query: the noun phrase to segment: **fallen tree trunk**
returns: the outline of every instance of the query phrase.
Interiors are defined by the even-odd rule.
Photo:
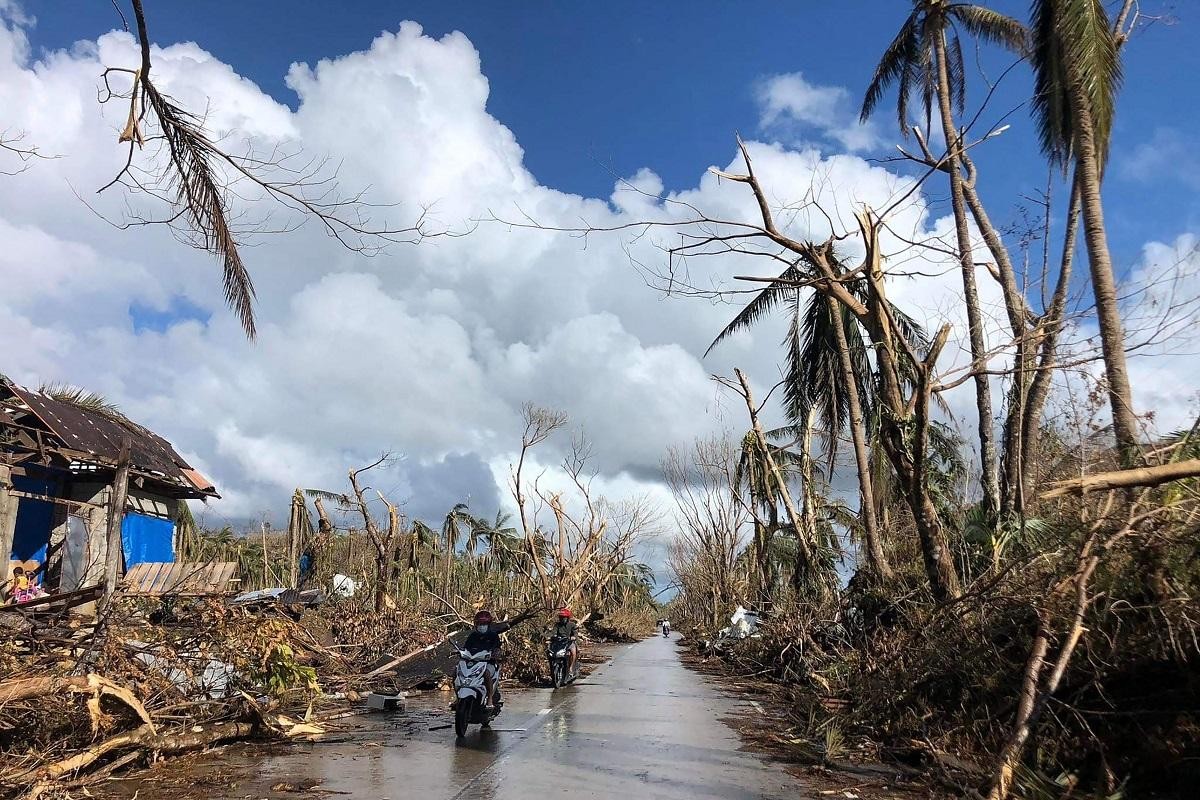
[[[179,754],[221,743],[250,737],[258,727],[254,722],[223,722],[204,729],[192,728],[177,734],[164,734],[157,732],[153,725],[144,725],[132,731],[114,736],[81,752],[49,765],[31,769],[22,773],[0,776],[0,785],[20,785],[35,777],[38,781],[22,796],[23,800],[31,800],[45,791],[52,782],[85,769],[107,755],[127,750],[140,750],[156,754]]]
[[[1049,489],[1040,495],[1041,499],[1046,500],[1074,493],[1080,494],[1093,491],[1139,487],[1151,487],[1177,480],[1200,477],[1200,459],[1191,459],[1174,463],[1100,473],[1054,483]]]
[[[92,718],[93,732],[96,732],[100,712],[99,701],[102,696],[116,699],[135,713],[142,722],[152,730],[154,726],[149,714],[141,701],[129,690],[95,673],[84,676],[73,676],[39,677],[11,680],[0,684],[0,706],[12,702],[53,696],[64,693],[89,694],[93,696],[87,703]]]

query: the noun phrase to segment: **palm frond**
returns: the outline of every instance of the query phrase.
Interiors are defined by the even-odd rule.
[[[947,65],[951,92],[951,99],[955,110],[959,115],[963,114],[966,104],[966,79],[963,56],[960,38],[955,35],[950,37],[947,50],[948,61]]]
[[[1101,0],[1036,0],[1033,4],[1030,51],[1034,72],[1033,112],[1042,149],[1051,162],[1065,167],[1074,152],[1078,118],[1083,114],[1089,114],[1094,128],[1098,156],[1102,165],[1106,159],[1115,108],[1115,98],[1122,79],[1118,47],[1107,13]],[[1071,87],[1077,82],[1082,88],[1087,108],[1077,107]]]
[[[808,304],[803,322],[804,342],[800,366],[800,379],[808,394],[807,402],[797,410],[803,413],[790,417],[797,422],[805,418],[809,407],[815,408],[822,425],[831,434],[826,448],[831,462],[836,455],[839,433],[847,427],[849,416],[849,394],[843,378],[834,325],[846,327],[840,304],[833,303],[823,294],[813,293]]]
[[[1074,73],[1084,86],[1094,131],[1098,157],[1102,167],[1106,161],[1115,110],[1116,97],[1123,77],[1118,47],[1108,14],[1101,0],[1065,0],[1064,5],[1069,12],[1062,22],[1061,35],[1066,38],[1068,59]]]
[[[1022,56],[1027,54],[1029,45],[1029,33],[1022,23],[995,10],[982,6],[964,3],[951,5],[948,10],[949,14],[967,30],[972,36],[981,41],[1004,48],[1016,55]]]
[[[1032,99],[1032,113],[1038,129],[1038,136],[1042,151],[1052,163],[1065,167],[1070,157],[1074,135],[1071,117],[1063,45],[1057,29],[1057,2],[1053,0],[1037,0],[1033,5],[1031,15],[1031,59],[1034,75],[1034,93]]]
[[[914,10],[907,18],[896,36],[885,51],[877,65],[871,81],[865,93],[860,113],[860,121],[865,123],[873,113],[888,88],[893,84],[899,82],[898,119],[900,130],[906,134],[907,128],[907,116],[906,109],[908,89],[908,79],[911,74],[911,66],[917,56],[917,27],[919,19],[919,10]]]
[[[756,295],[736,317],[722,330],[705,351],[705,356],[711,353],[714,348],[724,340],[735,333],[750,327],[769,313],[795,292],[794,282],[804,277],[794,264],[785,269],[778,277],[777,282],[773,282]]]
[[[934,103],[938,90],[938,79],[935,58],[935,37],[940,36],[945,21],[939,22],[934,15],[926,14],[923,22],[918,48],[919,57],[914,63],[915,77],[920,90],[920,95],[926,132],[931,128]]]
[[[130,422],[117,406],[99,393],[63,383],[52,383],[39,386],[38,392],[55,400],[84,410],[93,412],[122,423]]]
[[[176,196],[175,203],[189,219],[202,247],[219,258],[222,264],[225,302],[236,314],[247,337],[254,340],[256,334],[254,310],[255,293],[251,277],[240,256],[236,238],[229,224],[229,211],[225,194],[221,188],[215,164],[221,157],[215,147],[205,134],[196,117],[177,105],[164,95],[147,79],[141,79],[141,87],[156,116],[169,152],[172,174],[171,184]]]
[[[310,489],[303,490],[305,495],[311,498],[318,499],[335,503],[341,506],[351,506],[351,500],[349,496],[343,493],[339,493],[320,489]]]

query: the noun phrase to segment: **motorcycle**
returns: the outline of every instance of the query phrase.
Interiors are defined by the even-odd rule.
[[[670,627],[669,623],[664,623],[662,627],[662,634],[664,638],[669,638],[670,634]]]
[[[554,688],[558,688],[574,680],[574,676],[569,674],[569,651],[572,643],[569,637],[552,637],[547,644],[547,656],[549,663],[551,679]]]
[[[482,651],[474,653],[458,649],[459,659],[453,683],[456,698],[453,705],[455,716],[454,730],[457,738],[464,737],[470,724],[480,724],[485,729],[489,727],[491,722],[500,712],[500,692],[496,689],[496,706],[491,706],[488,701],[485,674],[493,656],[490,651]]]

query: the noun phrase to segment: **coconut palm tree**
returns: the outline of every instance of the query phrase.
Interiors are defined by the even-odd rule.
[[[487,545],[487,552],[484,556],[485,564],[505,574],[515,566],[515,556],[521,552],[523,542],[516,528],[510,524],[511,515],[499,509],[493,521],[480,517],[472,517],[464,551],[473,556],[483,543]]]
[[[827,433],[826,456],[832,469],[840,432],[849,428],[854,451],[859,488],[864,548],[868,570],[877,577],[886,581],[893,574],[882,543],[870,456],[870,421],[877,418],[873,411],[875,382],[864,333],[857,319],[842,305],[815,291],[805,297],[795,285],[800,273],[791,266],[763,289],[721,332],[709,347],[708,353],[731,334],[750,327],[776,308],[785,306],[791,319],[784,344],[786,355],[784,394],[785,411],[792,426],[788,429],[798,441],[803,441],[802,429],[807,423],[810,409],[816,409],[820,424]],[[919,351],[929,347],[920,325],[894,305],[889,308],[901,334]],[[856,283],[849,288],[865,300],[865,286]]]
[[[1116,441],[1124,460],[1129,462],[1137,448],[1137,427],[1125,355],[1125,339],[1105,227],[1101,185],[1115,110],[1115,96],[1121,82],[1120,32],[1114,29],[1101,0],[1034,0],[1032,12],[1032,42],[1030,58],[1035,76],[1034,114],[1043,150],[1051,162],[1064,168],[1073,165],[1075,181],[1080,193],[1084,230]]]
[[[748,498],[746,506],[751,512],[754,533],[751,545],[751,560],[759,592],[763,600],[769,599],[778,577],[773,570],[769,555],[771,540],[781,528],[779,516],[780,488],[776,485],[765,453],[755,432],[751,430],[743,437],[731,488],[735,495]],[[771,455],[786,477],[790,473],[794,473],[799,461],[797,453],[769,443]]]
[[[961,114],[965,105],[965,73],[958,25],[977,38],[1022,54],[1026,48],[1027,34],[1020,22],[982,6],[944,0],[914,0],[913,8],[877,66],[861,107],[861,120],[868,120],[891,85],[898,85],[897,115],[902,134],[907,135],[909,127],[908,108],[911,93],[918,93],[925,115],[926,128],[930,125],[935,100],[947,148],[946,163],[950,178],[951,198],[960,267],[962,272],[975,384],[985,509],[992,514],[999,506],[998,466],[989,379],[985,371],[987,356],[982,314],[975,277],[975,267],[960,161],[961,137],[954,120],[955,109]]]

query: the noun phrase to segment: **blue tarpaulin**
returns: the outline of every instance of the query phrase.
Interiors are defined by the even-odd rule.
[[[122,523],[122,541],[126,570],[142,562],[167,563],[174,562],[173,541],[174,525],[171,520],[127,512]]]
[[[19,502],[15,526],[11,559],[17,561],[34,561],[42,565],[46,558],[53,516],[53,503],[23,498]],[[12,484],[16,490],[50,497],[53,493],[51,483],[45,480],[23,476],[12,476]]]

